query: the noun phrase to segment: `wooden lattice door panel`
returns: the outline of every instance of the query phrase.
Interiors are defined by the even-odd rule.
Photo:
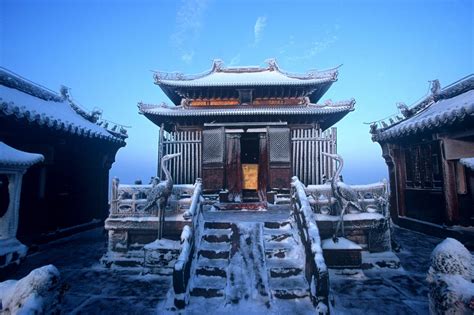
[[[205,190],[219,190],[224,188],[225,156],[225,132],[223,127],[221,128],[212,128],[203,130],[202,145],[202,167],[203,185]]]
[[[179,157],[169,160],[168,167],[172,175],[173,180],[175,184],[193,184],[197,178],[201,177],[201,152],[202,148],[201,139],[201,133],[200,129],[195,131],[180,131],[166,132],[163,134],[162,145],[162,149],[163,155],[175,153],[182,153]]]
[[[268,127],[269,167],[269,189],[290,189],[291,173],[291,158],[290,135],[290,130],[286,127]]]
[[[325,131],[314,128],[296,128],[291,130],[292,162],[292,174],[296,176],[306,185],[317,184],[321,184],[324,176],[328,179],[332,177],[335,171],[335,164],[334,160],[321,154],[322,152],[333,153],[337,153],[337,131],[334,127]]]

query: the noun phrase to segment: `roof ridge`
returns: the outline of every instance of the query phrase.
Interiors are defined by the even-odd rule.
[[[30,80],[12,71],[0,66],[0,84],[23,92],[42,99],[48,101],[52,101],[59,102],[64,99],[56,92]]]
[[[215,73],[252,73],[270,71],[274,71],[291,78],[303,80],[308,79],[330,79],[336,81],[338,74],[338,70],[342,65],[342,64],[336,67],[324,70],[318,70],[314,69],[306,71],[306,73],[294,73],[281,70],[277,63],[275,58],[271,58],[264,61],[267,63],[267,67],[253,66],[245,66],[237,67],[239,66],[225,67],[224,62],[220,59],[214,59],[212,65],[211,69],[197,74],[185,74],[181,72],[175,72],[155,71],[154,75],[155,83],[158,84],[163,81],[190,81],[202,78]]]

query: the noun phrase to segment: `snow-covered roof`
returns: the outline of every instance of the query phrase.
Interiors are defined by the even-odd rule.
[[[460,159],[460,163],[467,167],[468,168],[474,171],[474,157],[470,157],[472,158],[462,158]]]
[[[154,77],[156,84],[172,85],[178,87],[198,87],[221,86],[254,86],[263,85],[267,86],[276,85],[313,85],[321,83],[337,81],[338,68],[322,71],[309,71],[305,74],[293,74],[281,71],[277,65],[275,60],[268,60],[268,67],[263,68],[259,67],[224,67],[222,61],[218,60],[214,60],[212,69],[202,74],[194,75],[185,75],[178,73],[174,73],[156,72]]]
[[[238,97],[238,89],[251,89],[254,97],[309,97],[312,103],[316,103],[338,78],[338,68],[321,71],[311,70],[303,74],[290,73],[280,70],[275,60],[267,60],[267,67],[246,67],[225,67],[221,60],[214,60],[211,70],[195,75],[187,75],[179,73],[154,72],[155,82],[176,106],[184,99],[197,99]]]
[[[377,130],[373,133],[373,141],[385,141],[391,139],[410,135],[422,132],[456,124],[465,120],[470,120],[474,119],[474,75],[471,75],[466,78],[440,91],[439,94],[431,95],[424,100],[426,104],[411,116],[399,122],[385,128]]]
[[[321,105],[317,104],[295,105],[291,106],[287,105],[263,106],[249,106],[241,105],[211,108],[189,107],[181,106],[153,105],[138,103],[139,112],[147,117],[151,121],[159,126],[164,123],[167,130],[177,123],[190,124],[188,123],[196,124],[209,123],[214,121],[225,122],[239,121],[254,122],[277,122],[282,120],[291,121],[296,123],[313,122],[318,122],[323,130],[328,128],[336,123],[354,109],[355,99],[336,103],[328,102]]]
[[[330,114],[344,112],[348,112],[354,110],[355,99],[351,99],[346,101],[342,101],[337,103],[315,104],[310,104],[302,106],[257,106],[253,107],[242,106],[211,108],[186,108],[182,106],[154,105],[139,103],[138,105],[140,113],[144,114],[175,117],[182,116],[188,117],[203,116],[221,116],[254,115],[287,115]]]
[[[4,166],[11,167],[16,167],[27,168],[34,164],[38,163],[43,161],[44,159],[43,155],[34,153],[30,153],[18,150],[8,145],[3,142],[0,142],[0,168]]]
[[[41,86],[31,82],[5,69],[0,68],[0,116],[10,116],[19,119],[26,119],[28,122],[52,128],[73,134],[93,138],[98,138],[110,141],[123,143],[123,137],[113,134],[102,127],[84,117],[84,112],[82,111],[66,97],[60,95]]]

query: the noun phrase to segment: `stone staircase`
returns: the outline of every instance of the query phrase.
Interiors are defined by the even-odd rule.
[[[269,285],[273,297],[281,299],[293,299],[309,297],[308,284],[305,278],[303,269],[305,260],[304,249],[302,245],[298,234],[289,220],[282,222],[266,222],[263,227],[264,243],[266,258],[266,263],[269,279]]]
[[[223,297],[227,281],[227,269],[229,265],[229,261],[231,246],[232,227],[231,223],[226,223],[204,222],[204,230],[201,237],[199,248],[195,257],[194,268],[194,276],[191,280],[190,285],[190,296],[200,296],[208,298],[215,297]]]
[[[305,254],[295,224],[288,220],[280,222],[204,222],[204,227],[191,270],[191,279],[189,285],[190,305],[194,298],[221,299],[220,305],[230,303],[235,304],[241,301],[257,301],[267,308],[279,300],[304,299],[309,299],[309,286],[304,275]]]

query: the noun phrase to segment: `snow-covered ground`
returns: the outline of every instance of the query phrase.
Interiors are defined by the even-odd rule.
[[[67,288],[62,303],[63,313],[110,314],[156,314],[157,305],[164,303],[171,282],[169,277],[147,275],[143,276],[127,270],[113,271],[103,268],[99,263],[100,258],[106,250],[105,234],[102,229],[95,229],[40,247],[38,251],[30,256],[10,278],[17,279],[25,276],[33,269],[48,264],[54,264],[60,271],[62,280]],[[366,264],[360,270],[330,270],[331,297],[333,314],[428,314],[428,289],[426,281],[426,275],[430,265],[430,253],[441,240],[396,227],[394,239],[403,247],[398,254],[364,254],[363,260]],[[237,313],[249,315],[258,311],[250,305],[243,305],[237,309],[233,306],[219,309],[227,314]],[[296,303],[292,313],[304,314],[304,308]],[[281,314],[291,314],[292,304],[288,302]],[[202,314],[213,314],[213,309],[203,309]],[[314,309],[307,312],[313,315]]]

